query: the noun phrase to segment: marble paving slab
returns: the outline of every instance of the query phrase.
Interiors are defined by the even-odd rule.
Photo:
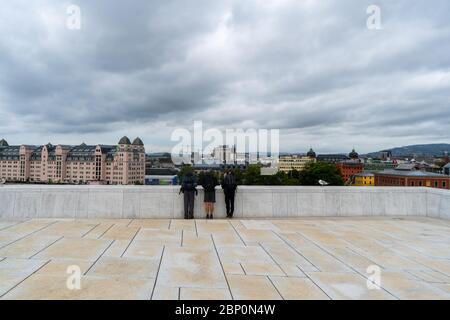
[[[182,220],[172,219],[32,219],[17,221],[0,220],[0,299],[180,299],[184,300],[207,299],[286,299],[450,299],[450,224],[430,218],[404,216],[400,219],[385,217],[355,217],[268,219],[263,220],[249,219]],[[75,266],[79,273],[81,289],[71,290],[67,285]],[[379,271],[380,287],[374,289],[371,281],[374,269]]]

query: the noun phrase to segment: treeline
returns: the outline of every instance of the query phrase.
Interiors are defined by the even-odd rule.
[[[337,167],[331,164],[320,162],[315,163],[310,163],[306,165],[305,169],[301,171],[293,170],[287,173],[280,171],[273,175],[261,175],[261,166],[257,165],[250,165],[244,170],[236,169],[234,171],[238,185],[242,185],[290,186],[303,185],[319,185],[319,180],[325,181],[330,185],[339,186],[344,185],[344,182]],[[181,182],[184,175],[189,171],[193,172],[193,168],[190,166],[183,166],[178,175]],[[223,177],[223,173],[216,172],[217,178],[221,181]],[[197,176],[200,182],[202,179],[203,173],[201,171]]]

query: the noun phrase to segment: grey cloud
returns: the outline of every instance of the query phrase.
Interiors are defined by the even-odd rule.
[[[82,15],[82,30],[70,31],[65,28],[65,4],[55,0],[21,1],[3,5],[0,18],[0,114],[9,118],[0,120],[0,136],[32,140],[37,137],[54,135],[72,141],[81,136],[113,136],[106,143],[115,142],[117,134],[127,130],[141,131],[145,142],[159,148],[171,148],[170,131],[179,126],[190,127],[193,120],[202,120],[209,126],[228,128],[251,126],[282,129],[283,147],[290,150],[302,150],[313,143],[325,151],[345,150],[356,141],[363,152],[384,147],[391,136],[401,144],[450,140],[449,122],[450,62],[450,26],[446,15],[450,10],[449,1],[379,1],[382,11],[382,31],[366,30],[366,8],[372,1],[236,1],[174,1],[78,1]]]

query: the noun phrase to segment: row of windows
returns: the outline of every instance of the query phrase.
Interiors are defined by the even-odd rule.
[[[416,186],[420,187],[424,186],[429,187],[442,188],[446,188],[447,186],[447,182],[443,180],[442,181],[438,180],[412,180],[414,181],[409,181],[408,186],[412,186],[412,187]],[[404,179],[394,178],[380,178],[379,182],[381,182],[378,184],[385,185],[405,186],[405,181]]]
[[[447,184],[446,185],[446,181],[441,181],[441,184],[439,184],[439,181],[434,181],[433,185],[430,181],[423,182],[425,181],[410,181],[410,186],[425,186],[429,187],[432,186],[436,188],[443,187],[441,188],[446,188]]]

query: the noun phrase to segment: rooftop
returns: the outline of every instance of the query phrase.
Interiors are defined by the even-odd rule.
[[[171,176],[178,175],[176,174],[180,171],[176,169],[164,168],[149,168],[147,169],[146,170],[146,175],[150,176],[151,175],[167,176]]]
[[[361,177],[374,177],[374,173],[368,172],[362,172],[357,174],[354,176]]]
[[[417,177],[421,177],[442,178],[448,178],[448,176],[446,175],[431,172],[427,172],[418,170],[413,170],[409,171],[405,170],[389,169],[381,171],[375,173],[375,175],[392,175],[396,176]]]
[[[68,156],[69,160],[80,161],[88,160],[94,156],[97,146],[100,146],[102,153],[107,155],[107,159],[112,159],[117,151],[117,145],[86,145],[84,142],[79,145],[53,145],[49,143],[45,145],[22,145],[23,146],[32,151],[31,156],[31,160],[40,160],[42,151],[45,146],[48,151],[50,159],[54,159],[56,153],[56,149],[58,146],[69,152]],[[4,139],[0,139],[0,160],[19,160],[20,156],[20,151],[21,145],[8,146],[8,144]],[[132,144],[127,137],[122,137],[118,144]],[[143,142],[140,138],[136,138],[133,142],[133,145],[138,146],[143,146]]]
[[[0,299],[273,299],[450,299],[450,221],[413,217],[393,218],[305,218],[270,220],[182,220],[160,219],[87,219],[81,220],[59,219],[34,219],[23,221],[0,220]],[[381,268],[381,289],[369,289],[367,268],[375,265]],[[80,290],[68,290],[68,267],[81,269]]]
[[[119,140],[118,144],[121,145],[130,145],[131,143],[130,139],[126,136],[124,136]]]

